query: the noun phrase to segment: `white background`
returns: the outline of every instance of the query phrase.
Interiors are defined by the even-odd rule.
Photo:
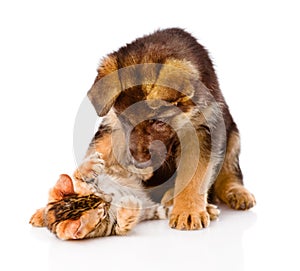
[[[89,270],[274,270],[299,270],[299,187],[299,94],[300,88],[299,79],[300,47],[299,32],[300,18],[298,1],[147,1],[11,1],[0,2],[0,101],[1,135],[0,145],[1,157],[1,243],[1,265],[7,270]],[[141,224],[127,237],[113,237],[76,242],[64,242],[57,239],[45,229],[31,228],[28,222],[32,212],[46,203],[47,192],[61,173],[72,173],[76,166],[73,151],[73,129],[78,109],[96,75],[96,69],[101,57],[140,36],[162,27],[183,27],[197,37],[200,42],[208,48],[215,64],[223,92],[241,132],[242,140],[241,164],[244,174],[246,186],[256,195],[258,205],[253,210],[246,212],[237,212],[221,207],[222,211],[219,221],[211,223],[210,228],[195,232],[179,232],[168,228],[167,221],[148,222]],[[92,134],[82,137],[82,145],[86,148]]]

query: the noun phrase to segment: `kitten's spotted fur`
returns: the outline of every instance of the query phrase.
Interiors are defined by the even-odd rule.
[[[118,179],[103,173],[104,163],[99,153],[93,153],[83,161],[80,167],[81,171],[81,176],[84,182],[74,179],[74,183],[68,175],[61,175],[55,186],[49,191],[49,201],[46,207],[37,210],[29,222],[34,226],[45,226],[59,238],[63,240],[88,238],[115,235],[125,235],[139,222],[144,220],[159,219],[167,219],[169,212],[169,206],[173,203],[166,200],[171,191],[166,194],[163,200],[164,205],[154,203],[147,194],[146,190],[134,179],[131,180],[126,177],[126,180]],[[207,207],[211,219],[217,219],[219,211],[214,205],[209,204]]]
[[[169,208],[153,202],[148,196],[144,189],[126,180],[126,186],[119,180],[111,176],[101,173],[103,161],[98,153],[94,153],[84,161],[81,167],[89,170],[87,176],[82,176],[85,180],[86,187],[71,179],[68,175],[61,175],[55,186],[49,191],[49,202],[46,207],[37,210],[29,222],[34,226],[45,226],[62,240],[77,239],[114,235],[124,235],[128,232],[139,222],[143,220],[156,219],[166,219],[168,216]]]

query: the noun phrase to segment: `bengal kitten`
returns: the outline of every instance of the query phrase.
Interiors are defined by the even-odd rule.
[[[94,153],[86,158],[80,167],[82,176],[85,181],[81,183],[78,179],[74,181],[68,175],[62,174],[56,184],[49,192],[49,201],[46,207],[39,209],[31,218],[30,222],[33,226],[40,227],[46,227],[59,238],[63,240],[91,238],[92,237],[101,237],[113,235],[125,235],[139,222],[144,220],[161,219],[168,219],[169,207],[173,202],[164,202],[165,206],[152,201],[143,187],[134,179],[130,179],[115,178],[103,173],[104,167],[104,162],[99,153]],[[219,211],[216,206],[209,204],[207,208],[211,219],[215,219],[219,216]]]
[[[84,194],[79,194],[75,192],[72,180],[68,175],[62,174],[55,186],[49,191],[49,201],[46,207],[38,209],[29,222],[34,226],[41,227],[46,227],[59,238],[63,240],[78,239],[107,236],[112,235],[125,235],[139,222],[143,220],[156,219],[166,219],[168,216],[169,208],[153,202],[143,190],[130,187],[123,187],[117,180],[110,176],[106,175],[98,175],[98,182],[99,186],[94,193]],[[102,189],[106,190],[103,193]]]

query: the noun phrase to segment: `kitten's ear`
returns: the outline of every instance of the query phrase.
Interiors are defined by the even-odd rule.
[[[52,201],[54,201],[61,200],[64,196],[71,195],[75,194],[73,183],[71,177],[66,174],[61,174],[59,178],[54,187],[50,190],[49,195],[49,202]]]

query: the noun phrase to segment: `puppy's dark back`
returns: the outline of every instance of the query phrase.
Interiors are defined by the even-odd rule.
[[[222,109],[223,115],[228,134],[233,130],[237,130],[235,123],[234,123],[224,98],[219,88],[218,80],[211,60],[207,51],[192,35],[180,28],[168,28],[170,29],[159,30],[149,35],[139,38],[123,47],[109,56],[113,57],[116,61],[119,69],[133,65],[147,63],[165,63],[167,60],[172,59],[188,61],[199,71],[200,78],[199,79],[209,90]]]
[[[195,38],[183,30],[178,28],[169,28],[171,29],[159,30],[152,34],[137,39],[133,42],[119,49],[115,54],[117,58],[118,68],[121,68],[136,64],[149,63],[165,63],[166,60],[170,59],[174,59],[190,61],[199,71],[201,75],[202,81],[206,86],[208,88],[212,90],[217,90],[219,87],[217,78],[211,61],[205,48],[197,42]]]

